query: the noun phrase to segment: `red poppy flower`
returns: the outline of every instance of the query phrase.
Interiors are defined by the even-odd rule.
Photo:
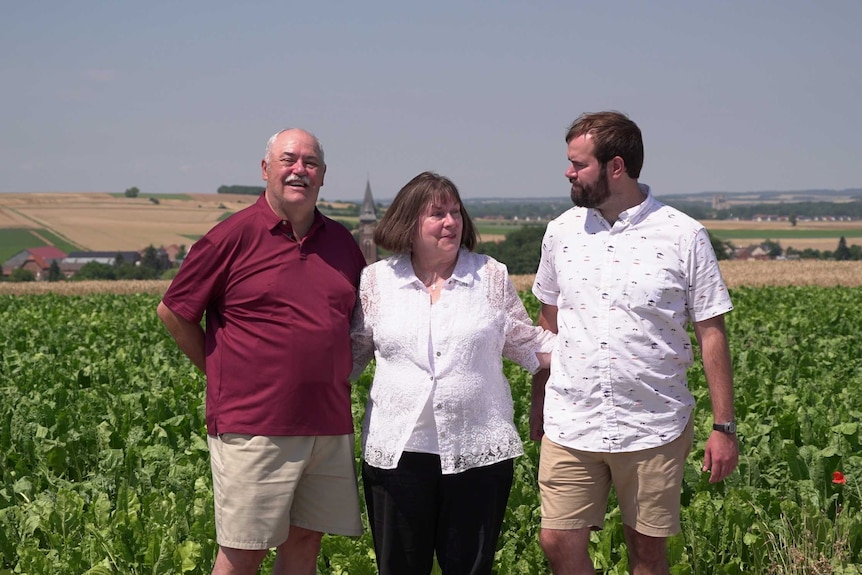
[[[846,479],[843,473],[839,471],[834,471],[833,474],[832,479],[832,483],[841,485],[846,484]]]

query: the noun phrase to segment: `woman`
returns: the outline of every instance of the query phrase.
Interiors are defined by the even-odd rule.
[[[513,459],[524,451],[514,422],[511,392],[502,370],[502,355],[533,372],[548,365],[554,335],[533,325],[503,265],[489,257],[473,253],[477,233],[451,180],[427,171],[415,177],[401,189],[375,230],[376,244],[396,254],[364,269],[353,326],[354,376],[358,376],[373,356],[377,361],[362,432],[364,490],[380,574],[430,574],[434,554],[446,575],[490,573],[513,476]]]

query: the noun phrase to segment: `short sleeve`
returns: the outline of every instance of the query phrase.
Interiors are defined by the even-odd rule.
[[[708,234],[704,228],[700,228],[696,233],[689,251],[688,272],[690,280],[689,285],[688,303],[692,322],[706,320],[731,311],[733,306]]]
[[[532,293],[543,303],[549,305],[558,305],[558,300],[560,292],[556,271],[555,259],[554,259],[556,248],[556,233],[559,227],[552,221],[548,226],[544,235],[542,243],[540,261],[532,289]]]
[[[224,254],[220,254],[215,246],[208,238],[204,237],[193,244],[174,279],[165,294],[163,301],[167,307],[188,321],[195,323],[200,322],[211,301],[224,291],[226,273],[227,267]]]

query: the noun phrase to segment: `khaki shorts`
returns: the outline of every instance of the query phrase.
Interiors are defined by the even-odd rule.
[[[218,436],[208,436],[213,482],[217,541],[220,546],[239,549],[256,550],[277,547],[286,540],[291,525],[319,532],[358,536],[362,533],[354,452],[354,436],[258,436],[228,433]]]
[[[667,537],[680,532],[680,496],[685,463],[693,442],[693,419],[680,437],[665,445],[641,451],[612,453],[579,451],[556,444],[544,436],[542,440],[539,470],[539,482],[541,497],[542,529],[600,529],[603,525],[611,484],[616,493],[624,524],[647,536],[656,537]]]

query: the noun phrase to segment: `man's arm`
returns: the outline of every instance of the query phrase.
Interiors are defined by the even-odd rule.
[[[719,423],[734,421],[734,405],[733,380],[730,354],[723,314],[710,319],[694,323],[694,331],[701,349],[704,370],[709,390],[714,422]],[[710,483],[716,483],[729,476],[738,464],[738,445],[736,435],[713,430],[705,445],[703,471],[710,471]]]
[[[205,334],[199,323],[192,323],[175,313],[161,301],[156,312],[181,350],[201,372],[206,373],[205,347]]]
[[[530,440],[539,441],[544,434],[543,427],[543,411],[545,392],[545,386],[551,372],[547,369],[541,369],[532,377],[530,420]],[[557,316],[558,307],[546,304],[542,304],[538,321],[539,326],[554,333],[558,333]]]

